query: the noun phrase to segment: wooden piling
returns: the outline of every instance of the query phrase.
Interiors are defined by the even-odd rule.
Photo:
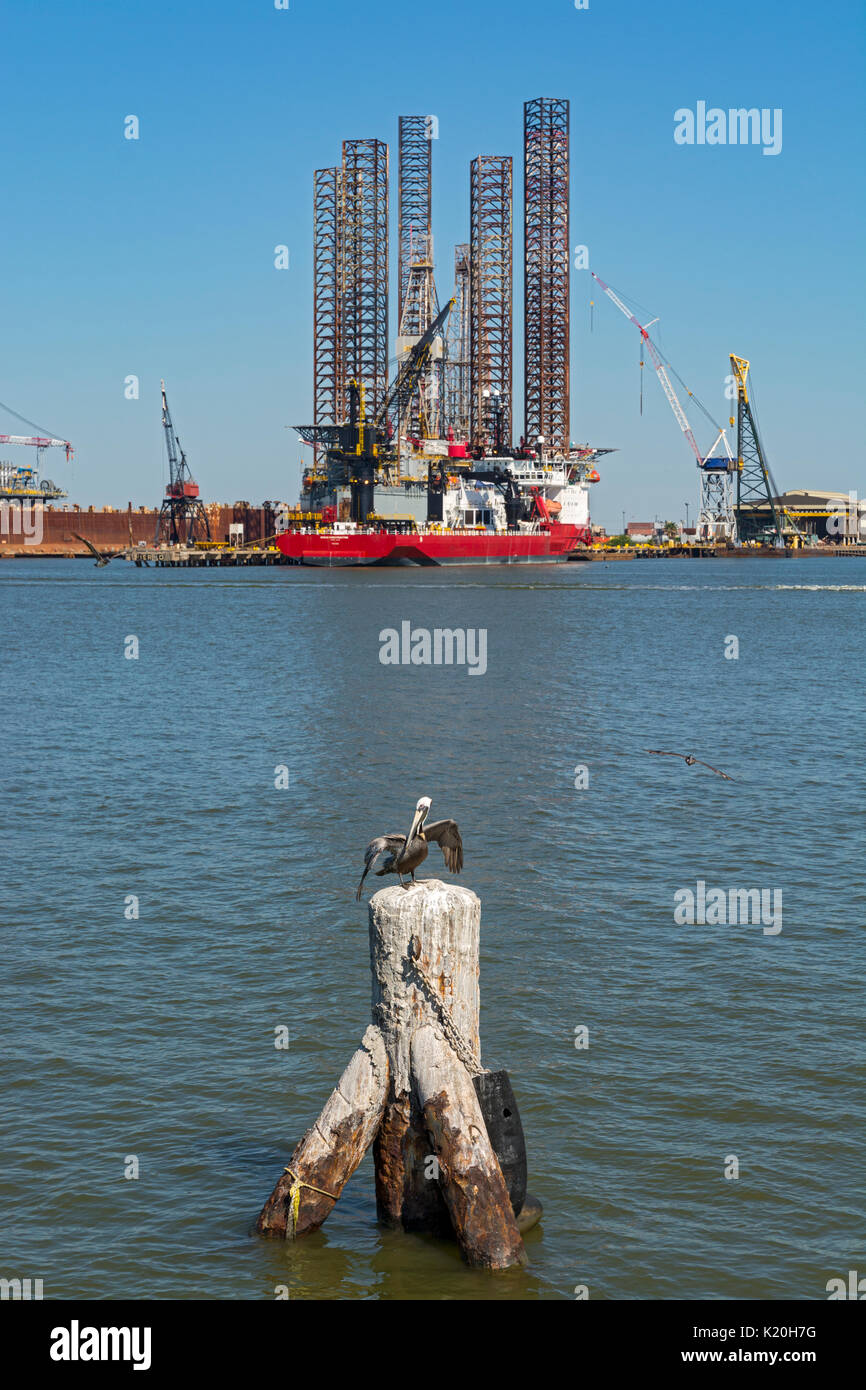
[[[388,1089],[388,1062],[380,1032],[370,1026],[314,1126],[302,1138],[258,1219],[257,1228],[260,1232],[293,1238],[317,1229],[330,1213],[348,1179],[360,1163],[380,1124]]]
[[[471,1077],[480,1070],[479,1025],[479,973],[480,901],[470,890],[431,879],[404,888],[391,886],[373,895],[369,907],[373,1023],[314,1127],[302,1139],[258,1219],[259,1232],[294,1238],[318,1227],[325,1220],[368,1145],[374,1141],[377,1208],[380,1219],[390,1227],[455,1234],[464,1258],[472,1265],[501,1270],[526,1259],[504,1178],[485,1126]]]
[[[461,1252],[469,1265],[500,1269],[525,1261],[523,1245],[501,1169],[492,1148],[470,1076],[434,1025],[419,1027],[412,1040],[412,1074],[425,1125],[437,1161],[439,1181]]]

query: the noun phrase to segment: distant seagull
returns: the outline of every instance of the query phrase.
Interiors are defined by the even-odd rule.
[[[726,780],[735,780],[733,777],[707,763],[697,759],[691,754],[687,755],[666,750],[658,750],[653,749],[645,751],[651,754],[663,756],[670,756],[682,758],[688,766],[699,765],[706,767],[713,772]]]
[[[109,564],[112,558],[116,558],[117,552],[101,552],[87,539],[77,533],[72,533],[74,537],[87,547],[90,552],[96,557],[96,567],[103,567]]]
[[[415,870],[426,859],[428,852],[427,842],[431,840],[440,843],[448,870],[459,874],[463,866],[463,852],[462,841],[457,823],[448,819],[425,825],[431,804],[430,797],[423,797],[418,800],[412,825],[408,835],[392,834],[377,837],[368,844],[365,853],[365,868],[355,897],[360,900],[363,883],[370,869],[381,854],[388,854],[381,868],[376,871],[377,877],[396,872],[402,887],[409,887],[403,883],[403,874],[409,874],[415,883]]]

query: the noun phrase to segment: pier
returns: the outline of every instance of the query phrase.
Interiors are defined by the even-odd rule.
[[[298,561],[285,556],[272,545],[233,545],[213,542],[194,545],[156,546],[139,542],[133,545],[102,544],[102,553],[113,560],[124,560],[140,567],[171,568],[225,568],[297,565]],[[866,544],[828,545],[778,548],[745,546],[738,548],[696,544],[665,546],[642,545],[581,548],[565,557],[569,563],[601,562],[616,563],[631,560],[689,559],[808,558],[866,557]],[[0,559],[92,559],[91,553],[77,542],[45,540],[40,544],[31,544],[17,535],[1,535],[0,540]]]
[[[568,556],[569,562],[585,562],[589,561],[616,562],[630,560],[671,559],[687,558],[694,559],[738,559],[761,558],[775,559],[798,558],[836,558],[857,556],[866,557],[866,545],[825,545],[781,548],[743,546],[739,548],[698,544],[686,546],[677,545],[668,547],[642,545],[632,546],[600,547],[575,551]]]
[[[145,564],[160,568],[254,567],[293,564],[274,547],[258,549],[216,545],[199,545],[194,547],[176,546],[131,548],[121,553],[123,558],[138,564]]]

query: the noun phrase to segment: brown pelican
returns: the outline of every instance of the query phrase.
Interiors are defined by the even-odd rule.
[[[112,559],[116,557],[123,552],[101,552],[86,538],[76,533],[72,533],[74,537],[87,547],[90,552],[96,557],[95,561],[96,567],[103,567],[109,564]]]
[[[410,874],[414,884],[416,870],[428,855],[428,842],[432,840],[440,843],[448,870],[459,874],[463,865],[463,848],[459,829],[455,821],[448,819],[426,824],[431,804],[430,797],[423,797],[418,800],[412,824],[408,835],[390,834],[378,837],[370,842],[365,851],[365,868],[356,895],[359,901],[364,880],[379,855],[387,853],[388,857],[381,868],[376,871],[377,877],[396,872],[402,887],[408,887],[403,881],[403,874]]]
[[[675,756],[683,759],[687,766],[699,765],[704,766],[726,780],[735,780],[731,776],[707,763],[697,759],[691,754],[687,755],[666,750],[652,750],[645,750],[650,754],[665,756]]]

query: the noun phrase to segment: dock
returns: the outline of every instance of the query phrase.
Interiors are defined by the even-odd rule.
[[[158,568],[173,568],[253,567],[293,564],[275,547],[257,548],[222,545],[210,546],[199,545],[194,547],[177,546],[163,547],[133,547],[119,553],[117,557],[141,565],[148,565]]]
[[[125,560],[139,567],[176,568],[251,567],[295,565],[299,562],[285,556],[273,546],[254,547],[249,544],[242,546],[214,543],[192,546],[156,546],[139,542],[133,546],[103,545],[100,552],[111,560]],[[650,545],[582,548],[568,555],[567,560],[573,563],[616,563],[632,560],[689,559],[808,558],[866,557],[866,544],[809,546],[779,550],[772,547],[743,547],[739,549],[702,545],[660,547]],[[77,543],[46,541],[38,545],[27,544],[16,538],[3,538],[0,547],[0,559],[92,559],[91,553]]]
[[[836,558],[857,556],[866,557],[866,545],[826,545],[778,548],[745,546],[738,548],[709,545],[700,545],[660,547],[647,545],[603,547],[575,551],[568,556],[569,562],[615,562],[638,559],[645,560],[679,558],[702,559],[738,559],[761,558],[775,559],[798,558]]]

